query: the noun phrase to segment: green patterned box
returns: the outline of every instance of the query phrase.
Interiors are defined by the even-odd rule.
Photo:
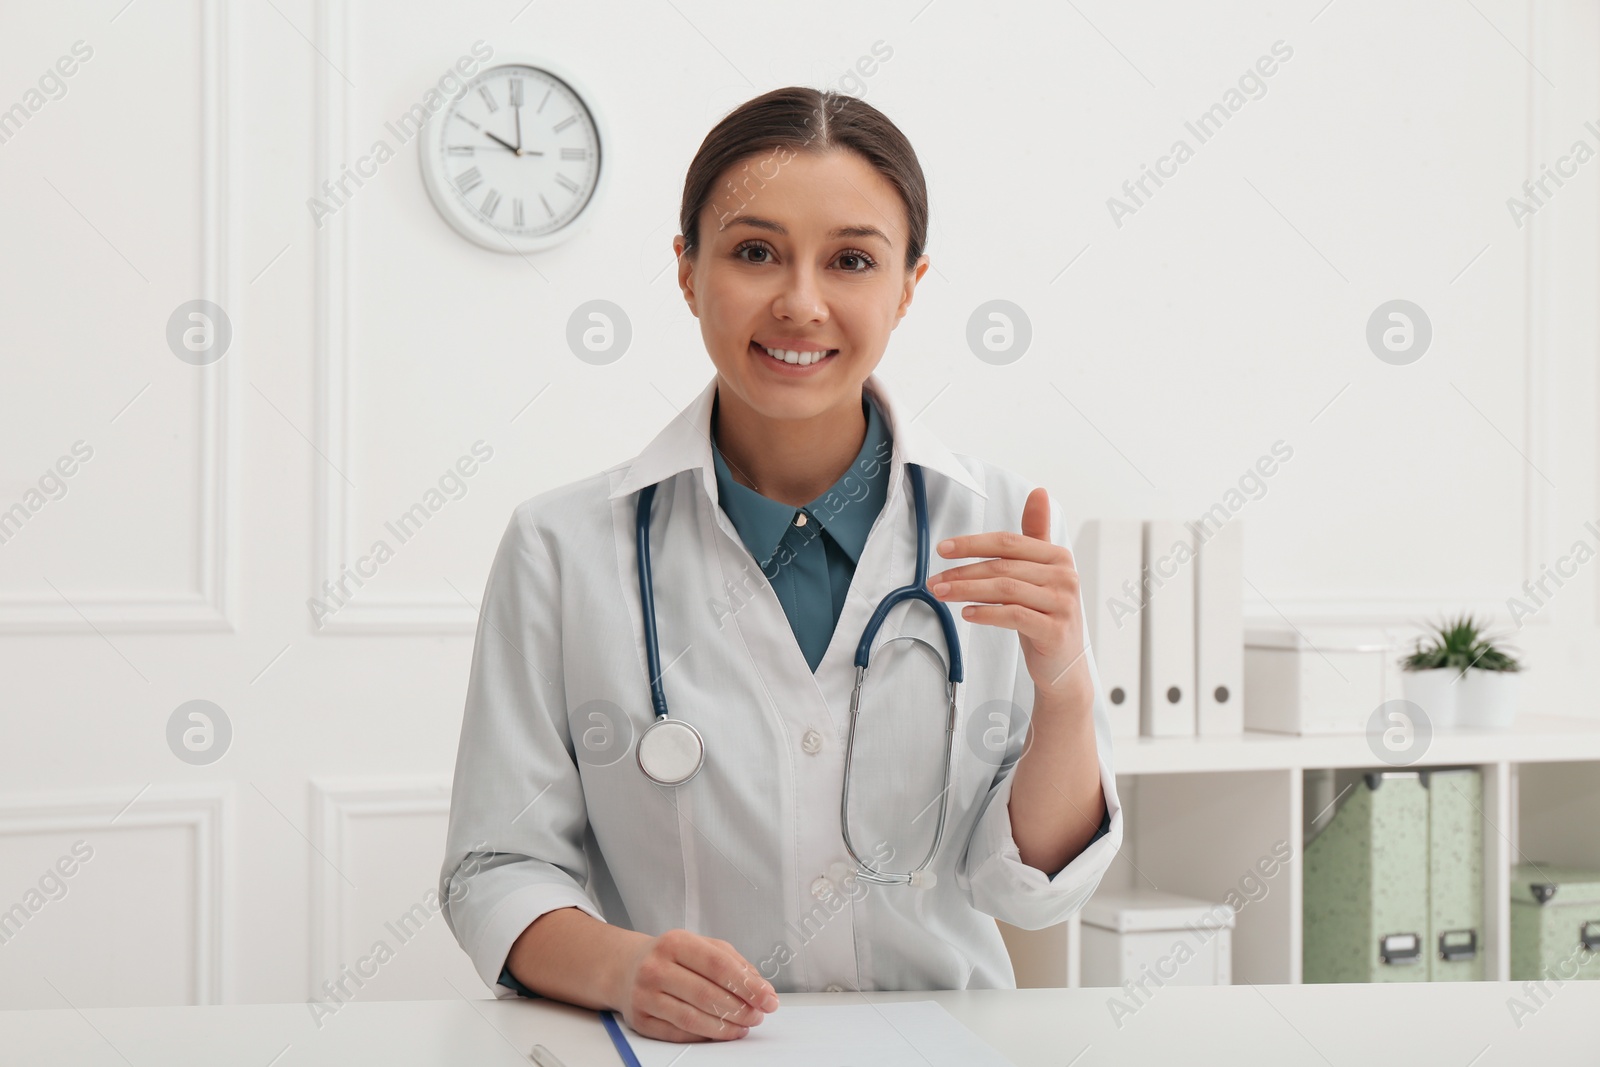
[[[1586,980],[1600,978],[1600,872],[1539,863],[1515,866],[1511,875],[1511,979],[1515,981]]]
[[[1481,937],[1484,893],[1482,874],[1483,836],[1481,772],[1475,768],[1424,770],[1423,779],[1429,790],[1430,959],[1430,981],[1478,981],[1484,979]]]
[[[1481,980],[1482,976],[1481,928],[1482,902],[1481,773],[1475,768],[1341,773],[1340,803],[1322,831],[1307,839],[1303,888],[1303,983]]]

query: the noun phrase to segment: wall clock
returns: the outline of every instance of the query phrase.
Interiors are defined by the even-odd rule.
[[[572,76],[545,61],[516,59],[483,69],[440,111],[428,118],[419,152],[425,185],[437,210],[458,233],[482,247],[506,254],[544,250],[571,237],[594,213],[606,172],[604,128],[587,94],[579,89]]]

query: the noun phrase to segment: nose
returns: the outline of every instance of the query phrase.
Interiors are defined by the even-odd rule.
[[[773,302],[773,313],[778,319],[799,324],[826,322],[828,316],[827,307],[820,282],[816,275],[815,269],[809,266],[800,266],[788,272],[783,288]]]

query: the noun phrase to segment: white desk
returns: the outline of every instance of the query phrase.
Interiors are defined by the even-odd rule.
[[[1184,1067],[1262,1065],[1454,1067],[1600,1062],[1593,1021],[1600,1017],[1600,982],[1570,982],[1551,989],[1544,1006],[1517,1026],[1505,1004],[1521,987],[1497,983],[1161,988],[1118,1030],[1106,1007],[1109,989],[783,995],[785,1004],[934,999],[1020,1067],[1168,1064]],[[394,1067],[529,1064],[525,1056],[535,1042],[545,1044],[570,1067],[616,1067],[620,1063],[595,1014],[548,1002],[519,999],[350,1003],[318,1029],[305,1004],[0,1012],[0,1063],[60,1067],[155,1067],[295,1067],[312,1064]]]

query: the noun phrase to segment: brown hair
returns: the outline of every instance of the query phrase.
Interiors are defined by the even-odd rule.
[[[929,210],[924,176],[912,146],[899,129],[877,108],[850,94],[794,86],[777,89],[747,101],[725,116],[706,136],[687,171],[679,220],[685,243],[683,254],[692,258],[699,248],[698,222],[701,211],[711,199],[714,183],[730,168],[756,154],[769,153],[757,172],[770,162],[780,165],[789,158],[772,159],[781,152],[805,151],[819,153],[842,149],[854,151],[895,186],[905,207],[907,226],[906,270],[912,269],[925,248]],[[771,173],[747,175],[741,185],[761,184],[777,175],[774,168]],[[725,185],[739,192],[731,178]]]

